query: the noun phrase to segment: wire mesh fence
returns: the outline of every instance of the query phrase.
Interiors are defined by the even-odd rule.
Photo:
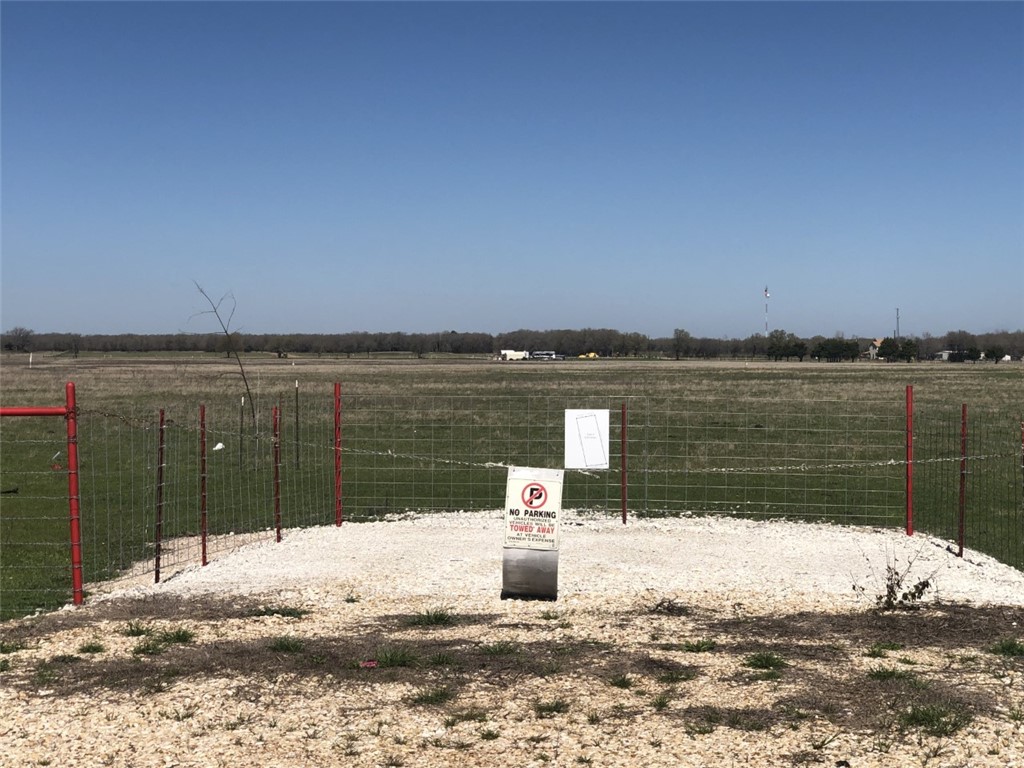
[[[915,415],[913,518],[915,528],[948,540],[951,548],[961,554],[965,546],[985,552],[1020,569],[1024,568],[1024,423],[997,411],[969,407],[965,404],[958,408],[931,408]]]
[[[221,553],[256,540],[278,538],[280,529],[333,523],[333,447],[324,420],[309,412],[300,431],[291,431],[280,418],[278,434],[274,433],[270,413],[254,423],[245,411],[199,405],[192,409],[125,416],[83,410],[81,447],[84,506],[93,511],[83,526],[83,546],[88,552],[88,580],[95,581],[152,573],[155,581],[189,565],[202,564]]]
[[[165,409],[79,410],[79,438],[83,567],[87,584],[135,577],[155,581],[250,541],[278,539],[286,529],[374,519],[411,512],[497,510],[503,505],[508,466],[563,467],[567,408],[608,412],[607,469],[568,470],[563,488],[563,507],[597,514],[643,516],[713,514],[903,527],[912,497],[915,527],[1024,569],[1024,476],[1019,415],[975,410],[965,422],[962,411],[931,406],[914,414],[914,461],[907,463],[907,405],[902,396],[880,401],[729,397],[415,394],[395,395],[337,390],[284,396],[255,409],[228,399],[207,403],[176,403]],[[62,459],[62,425],[57,421],[3,419],[0,440],[0,619],[61,605],[69,595],[67,484]],[[913,496],[908,498],[908,467],[913,468]]]
[[[0,620],[20,615],[39,607],[53,608],[72,600],[72,565],[70,547],[67,465],[67,437],[62,420],[51,418],[2,419],[0,434]]]

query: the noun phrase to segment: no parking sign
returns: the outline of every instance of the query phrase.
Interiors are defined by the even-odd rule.
[[[564,470],[517,467],[510,467],[508,473],[505,508],[505,527],[504,546],[523,549],[558,550],[562,489]]]

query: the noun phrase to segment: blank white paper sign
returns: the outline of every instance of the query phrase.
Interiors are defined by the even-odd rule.
[[[565,469],[607,469],[609,465],[609,409],[566,409],[565,414]]]

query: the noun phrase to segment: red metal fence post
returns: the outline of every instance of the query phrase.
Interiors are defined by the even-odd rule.
[[[165,452],[165,414],[164,409],[159,410],[158,449],[156,487],[156,519],[154,540],[155,562],[154,581],[159,584],[160,576],[162,547],[163,501],[164,460]]]
[[[273,457],[274,464],[273,475],[274,515],[277,542],[282,542],[282,534],[280,482],[281,449],[280,442],[280,410],[278,406],[272,407]]]
[[[905,448],[906,452],[905,475],[905,495],[906,513],[905,517],[906,535],[912,536],[914,532],[913,519],[913,422],[913,385],[906,385],[906,425]]]
[[[70,526],[73,604],[81,605],[84,599],[81,536],[79,473],[77,434],[77,413],[75,385],[69,381],[66,385],[66,412],[68,463],[68,483]]]
[[[201,564],[205,567],[208,563],[208,551],[207,547],[208,531],[207,486],[207,456],[206,413],[205,404],[200,404],[199,409],[200,443],[199,447],[200,453],[200,521],[201,543]]]
[[[965,528],[966,487],[967,467],[967,443],[968,439],[967,406],[965,402],[962,406],[961,419],[961,439],[960,444],[961,452],[959,486],[958,525],[958,557],[963,557]]]
[[[341,383],[335,383],[334,388],[334,444],[335,520],[336,526],[341,526],[343,519],[342,492],[342,467],[341,444]]]
[[[627,522],[627,490],[628,486],[627,465],[627,428],[628,424],[627,419],[627,406],[624,400],[621,405],[621,508],[622,522],[625,526]]]

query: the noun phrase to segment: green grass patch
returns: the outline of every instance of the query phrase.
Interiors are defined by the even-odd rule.
[[[518,654],[521,649],[518,643],[506,640],[502,640],[480,646],[480,652],[487,656],[510,656]]]
[[[749,655],[743,660],[743,666],[756,670],[769,671],[778,671],[783,669],[789,665],[782,657],[774,653],[768,652],[760,652]]]
[[[1006,638],[999,641],[990,648],[988,652],[998,655],[1013,657],[1024,657],[1024,643],[1015,638]]]
[[[919,729],[932,736],[939,737],[946,737],[951,736],[969,724],[974,717],[962,704],[951,703],[940,703],[913,705],[899,714],[899,722],[903,727]]]
[[[872,658],[886,658],[889,652],[898,651],[902,650],[903,646],[901,644],[892,642],[878,642],[869,647],[865,652],[865,656]]]
[[[918,680],[917,674],[909,670],[891,667],[877,667],[868,671],[867,676],[869,679],[877,681],[897,681],[914,682]]]
[[[410,704],[419,705],[434,706],[450,702],[456,697],[457,693],[453,688],[446,686],[437,686],[421,690],[410,698]]]
[[[569,702],[560,698],[549,700],[539,700],[535,702],[533,708],[535,713],[538,718],[550,718],[558,714],[563,714],[568,712],[570,708]]]
[[[141,637],[150,635],[154,631],[153,628],[137,620],[130,620],[121,631],[121,634],[128,637]]]
[[[609,684],[614,687],[622,689],[630,689],[634,684],[634,680],[627,674],[619,674],[609,678]]]
[[[445,719],[445,727],[450,728],[462,722],[473,722],[482,723],[488,721],[488,714],[486,710],[474,707],[457,711]]]
[[[667,692],[660,692],[652,698],[652,707],[657,711],[663,711],[670,705],[672,698],[671,694]]]
[[[450,626],[456,623],[457,617],[451,609],[442,607],[431,608],[416,614],[408,619],[407,623],[411,626],[422,627],[427,627]]]
[[[305,647],[305,643],[299,638],[292,636],[283,636],[272,639],[268,646],[270,650],[275,652],[292,654],[302,652]]]
[[[379,667],[387,668],[400,667],[410,667],[416,665],[418,661],[418,657],[415,652],[408,648],[400,646],[385,646],[378,650],[375,659]]]
[[[714,640],[705,638],[695,640],[682,642],[682,649],[689,653],[701,653],[710,652],[716,649],[717,644]]]

